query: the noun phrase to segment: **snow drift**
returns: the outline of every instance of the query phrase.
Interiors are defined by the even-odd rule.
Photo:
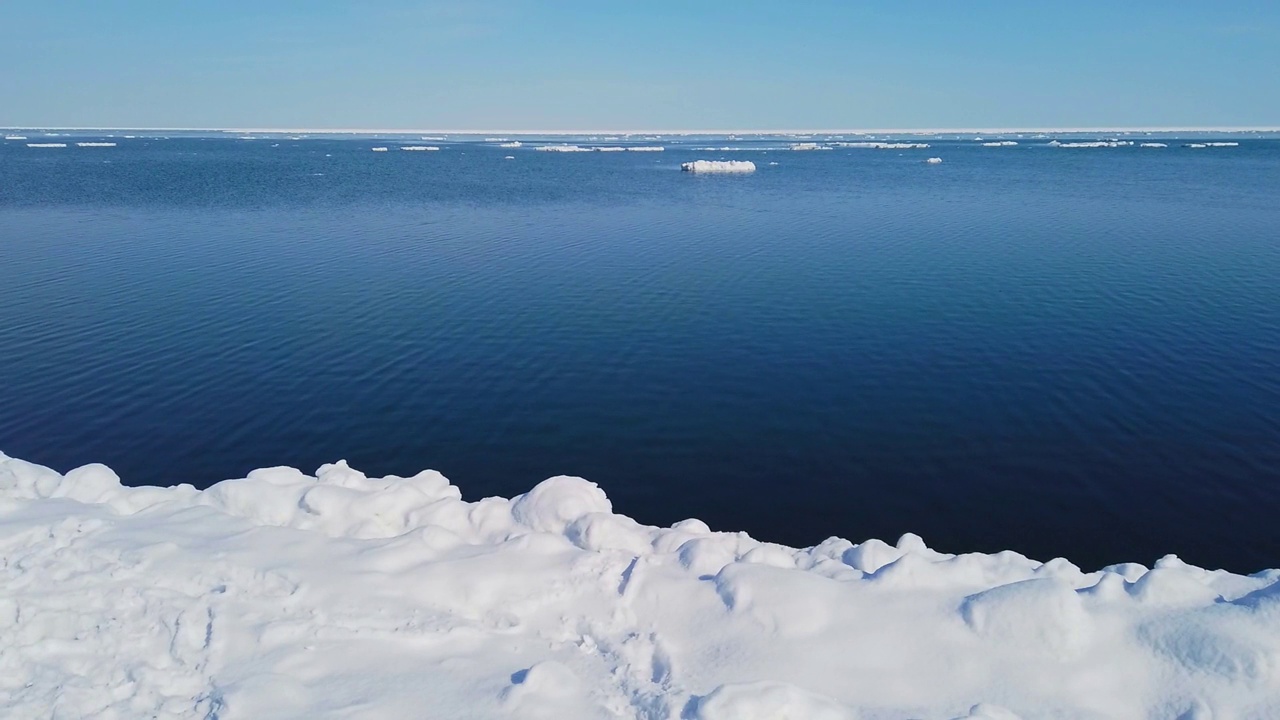
[[[834,538],[804,550],[771,544],[688,520],[667,528],[647,527],[615,513],[601,488],[577,477],[552,477],[517,498],[468,501],[438,472],[372,479],[340,462],[309,476],[289,468],[263,469],[199,492],[190,486],[127,488],[106,466],[89,465],[64,474],[0,455],[0,717],[204,719],[419,717],[516,718],[641,718],[648,720],[850,719],[1259,718],[1280,715],[1280,570],[1244,576],[1192,567],[1169,555],[1150,568],[1130,563],[1087,573],[1063,559],[1036,562],[1015,553],[950,555],[931,550],[918,536],[857,544]]]
[[[696,173],[748,173],[756,171],[756,165],[750,161],[724,161],[697,160],[681,163],[681,170]]]

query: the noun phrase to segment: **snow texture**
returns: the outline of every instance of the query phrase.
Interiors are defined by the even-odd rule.
[[[0,717],[240,720],[287,718],[630,718],[648,720],[975,720],[1280,718],[1280,570],[1244,576],[1192,567],[1169,555],[1150,568],[1130,563],[1088,573],[1061,559],[1040,563],[1015,553],[949,555],[932,550],[918,536],[857,544],[834,538],[804,550],[771,544],[688,520],[659,529],[616,514],[602,489],[583,479],[555,476],[520,496],[469,501],[438,472],[372,479],[338,461],[310,476],[290,468],[267,468],[199,492],[190,486],[128,488],[104,465],[88,465],[64,474],[0,455]]]
[[[750,173],[756,171],[756,165],[750,161],[726,161],[697,160],[681,164],[681,169],[688,172],[704,174],[711,173],[727,174],[732,173]]]

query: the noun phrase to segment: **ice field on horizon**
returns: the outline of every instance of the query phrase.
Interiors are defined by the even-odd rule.
[[[310,476],[289,468],[267,468],[199,492],[190,486],[129,488],[105,466],[89,465],[64,474],[0,454],[0,717],[216,719],[416,717],[429,707],[436,717],[677,720],[1104,719],[1194,720],[1278,717],[1280,708],[1280,570],[1245,576],[1196,568],[1167,555],[1152,567],[1125,563],[1089,573],[1060,558],[1041,563],[1013,553],[950,555],[931,550],[919,536],[905,535],[894,544],[836,539],[798,550],[685,520],[667,528],[644,526],[616,513],[601,488],[581,478],[552,477],[521,496],[468,501],[439,472],[371,479],[339,461]]]

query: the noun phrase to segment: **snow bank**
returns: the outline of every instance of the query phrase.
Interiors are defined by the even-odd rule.
[[[263,469],[199,492],[189,486],[128,488],[104,465],[88,465],[65,474],[0,456],[0,718],[416,718],[428,707],[433,717],[686,720],[888,720],[979,720],[1256,718],[1280,716],[1280,570],[1244,576],[1190,567],[1170,555],[1149,568],[1130,563],[1088,573],[1061,559],[1040,563],[1014,553],[950,555],[931,550],[918,536],[856,544],[835,538],[804,550],[760,542],[743,534],[714,532],[696,519],[657,529],[616,514],[602,489],[580,478],[553,477],[521,496],[468,501],[438,472],[372,479],[340,462],[308,475],[289,468]]]
[[[750,173],[756,170],[755,164],[750,161],[724,161],[696,160],[681,164],[681,169],[688,172],[699,173]]]
[[[27,147],[34,148],[66,148],[68,144],[64,143],[27,143]]]
[[[75,144],[79,147],[116,147],[118,143],[112,142],[78,142]]]
[[[437,146],[407,145],[409,146],[401,146],[400,150],[407,151],[438,151],[441,149]]]

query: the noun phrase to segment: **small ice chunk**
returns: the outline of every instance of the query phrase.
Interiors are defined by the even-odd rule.
[[[925,160],[925,164],[940,164],[944,161],[939,157],[930,157]]]
[[[591,152],[592,148],[583,147],[576,145],[563,144],[559,145],[547,145],[535,147],[535,150],[547,152],[562,152],[566,153],[573,152]]]
[[[27,143],[27,147],[34,148],[66,148],[68,144],[64,143]]]
[[[981,144],[985,147],[1004,147],[1017,146],[1019,142],[1013,141],[995,141],[991,142],[986,142]]]
[[[790,147],[791,150],[796,151],[813,151],[828,150],[832,149],[831,147],[814,142],[803,142],[799,143],[793,143]]]
[[[695,161],[682,163],[681,170],[694,173],[750,173],[756,170],[755,164],[750,161],[726,161],[696,160]]]
[[[389,147],[382,146],[377,147],[373,147],[370,149],[374,152],[387,152]]]
[[[633,147],[627,147],[626,150],[633,152],[665,152],[665,146],[635,146]]]
[[[441,149],[437,146],[409,145],[407,146],[402,146],[400,150],[409,151],[438,151]]]
[[[79,147],[116,147],[118,143],[112,142],[78,142],[75,144]]]
[[[26,136],[18,135],[6,135],[5,140],[15,141],[26,140],[27,138]]]
[[[499,145],[499,147],[504,148],[517,148],[522,147],[522,143],[519,141],[512,141],[510,142],[504,142]]]
[[[1145,148],[1165,148],[1169,146],[1164,143],[1153,142],[1149,143],[1144,143],[1140,144],[1140,147]]]

